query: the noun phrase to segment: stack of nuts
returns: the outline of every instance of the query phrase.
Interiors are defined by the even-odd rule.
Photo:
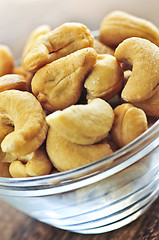
[[[0,176],[7,177],[30,177],[49,174],[53,172],[55,168],[59,171],[64,171],[85,165],[98,160],[108,155],[129,143],[145,131],[159,118],[159,29],[148,21],[120,11],[114,11],[105,17],[100,26],[98,39],[94,38],[87,27],[79,23],[66,23],[53,30],[48,26],[44,25],[40,26],[32,32],[22,54],[22,60],[20,66],[14,66],[14,61],[11,53],[7,46],[0,45],[0,141],[1,145],[0,152]]]

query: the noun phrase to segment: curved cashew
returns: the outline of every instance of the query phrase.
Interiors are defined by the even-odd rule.
[[[126,103],[116,107],[114,110],[115,117],[113,125],[111,132],[112,138],[114,142],[115,142],[117,146],[122,147],[126,145],[132,141],[148,129],[148,125],[146,116],[143,110],[139,109],[128,103]]]
[[[87,27],[79,23],[66,23],[48,33],[38,38],[24,57],[23,60],[23,65],[27,70],[31,71],[35,71],[47,64],[51,62],[67,55],[77,50],[87,47],[93,47],[94,39]]]
[[[90,101],[85,105],[75,105],[65,109],[62,111],[57,111],[47,116],[46,120],[49,125],[54,125],[59,134],[64,138],[71,142],[79,144],[84,145],[92,144],[98,142],[107,136],[111,128],[113,123],[114,117],[113,109],[111,107],[108,103],[101,99],[95,99]]]
[[[97,54],[93,48],[84,48],[73,53],[65,57],[59,59],[45,66],[36,72],[32,80],[32,90],[34,94],[40,102],[42,104],[43,108],[50,111],[54,111],[63,109],[77,102],[81,94],[84,80],[86,76],[96,62]]]
[[[159,46],[159,31],[157,27],[153,24],[145,19],[139,18],[130,14],[126,13],[122,11],[113,11],[103,19],[103,20],[100,27],[99,38],[100,41],[110,47],[114,48],[124,40],[131,37],[139,37],[147,39]]]
[[[50,173],[52,168],[52,165],[46,154],[45,150],[43,148],[39,148],[34,152],[26,156],[22,157],[22,156],[10,164],[9,171],[11,175],[13,178],[26,177],[33,177],[37,176],[46,175]]]
[[[126,101],[135,102],[139,102],[144,101],[150,98],[159,91],[159,49],[156,45],[145,39],[133,37],[125,40],[116,48],[115,52],[115,56],[119,62],[123,62],[128,61],[133,66],[132,73],[127,82],[121,94],[122,98]]]
[[[133,105],[142,109],[146,114],[146,115],[159,118],[159,91],[156,93],[150,98],[144,101],[140,102],[132,102]],[[124,72],[124,84],[126,84],[131,75],[131,71],[129,70],[128,70]]]
[[[3,75],[12,73],[14,66],[14,60],[11,52],[9,48],[5,45],[0,45],[0,76],[4,76]]]
[[[67,140],[60,135],[56,129],[53,124],[49,127],[46,145],[46,149],[49,157],[53,165],[60,171],[64,171],[79,167],[93,162],[102,158],[112,153],[112,151],[109,144],[106,142],[97,143],[92,145],[81,145],[73,143]],[[108,165],[110,164],[109,162]]]
[[[16,155],[25,155],[30,153],[36,150],[42,143],[46,137],[47,130],[48,128],[47,124],[45,120],[45,115],[43,110],[40,104],[37,100],[32,94],[28,92],[24,92],[17,90],[7,90],[0,93],[0,109],[8,114],[10,118],[13,122],[15,127],[13,132],[7,135],[1,143],[2,151],[12,153]]]
[[[20,161],[18,160],[16,160],[11,163],[10,164],[9,168],[9,172],[13,178],[28,177],[29,177],[29,176],[26,171],[25,165]]]
[[[105,100],[106,100],[114,96],[121,90],[123,81],[123,72],[120,66],[115,57],[108,54],[101,54],[103,55],[98,55],[98,57],[96,63],[85,81],[84,86],[87,90],[87,99],[97,98],[99,97]]]
[[[31,32],[30,36],[29,37],[28,41],[27,41],[23,51],[23,58],[26,54],[31,48],[34,43],[39,37],[44,35],[50,32],[51,31],[50,26],[46,25],[41,25],[39,26]]]
[[[24,91],[28,91],[29,89],[26,79],[21,75],[15,74],[7,74],[5,75],[0,77],[0,92],[7,90],[13,89],[18,90]]]

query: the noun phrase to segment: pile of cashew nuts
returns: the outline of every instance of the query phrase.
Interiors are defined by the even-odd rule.
[[[110,154],[131,142],[149,128],[159,117],[159,29],[152,23],[147,20],[136,17],[121,11],[113,11],[104,18],[100,25],[98,38],[94,38],[88,28],[80,23],[68,22],[52,30],[46,25],[39,26],[31,33],[22,53],[20,65],[16,66],[11,52],[8,46],[0,45],[0,177],[31,177],[49,174],[58,171],[64,171],[85,165],[98,160]]]

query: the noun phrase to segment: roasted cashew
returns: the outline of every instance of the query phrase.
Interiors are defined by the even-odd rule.
[[[21,155],[26,155],[36,150],[42,143],[46,137],[47,130],[48,128],[47,124],[45,120],[45,115],[43,110],[40,104],[34,96],[30,93],[17,90],[7,90],[0,93],[0,109],[6,113],[12,121],[14,125],[14,131],[6,136],[2,142],[1,147],[3,152],[12,153],[16,155],[16,156]]]
[[[0,77],[0,92],[7,90],[15,89],[16,90],[28,91],[29,89],[29,85],[28,87],[27,81],[22,75],[14,74],[7,74],[5,75]]]
[[[144,101],[140,102],[130,102],[135,106],[140,108],[147,114],[145,115],[150,116],[154,117],[159,118],[159,91],[156,93],[150,98]],[[131,71],[129,70],[128,70],[124,72],[124,84],[126,84],[131,75]]]
[[[120,66],[115,57],[108,54],[101,54],[100,56],[99,54],[96,63],[85,81],[84,86],[87,90],[87,99],[97,98],[99,97],[105,100],[106,100],[114,96],[121,90],[123,81],[123,72]]]
[[[31,47],[31,48],[24,57],[23,60],[23,64],[24,68],[30,71],[37,71],[38,69],[51,62],[67,55],[77,50],[87,47],[93,47],[94,39],[87,27],[79,23],[66,23],[58,27],[52,31],[49,32],[49,33],[39,37]]]
[[[26,156],[22,156],[10,164],[9,171],[11,175],[13,178],[22,177],[33,177],[37,176],[46,175],[50,173],[52,168],[52,165],[46,154],[45,150],[41,147],[34,152]]]
[[[86,76],[94,65],[96,61],[97,54],[93,48],[84,48],[73,53],[65,57],[59,59],[45,66],[37,71],[32,80],[32,90],[34,94],[42,105],[44,109],[51,111],[61,110],[77,102],[81,94],[83,86],[84,81]]]
[[[139,102],[144,101],[150,98],[159,91],[159,47],[149,41],[145,39],[133,37],[125,40],[116,48],[115,52],[115,56],[119,62],[123,62],[128,61],[133,66],[132,73],[125,86],[123,90],[121,95],[124,100],[129,102]]]
[[[13,178],[28,177],[29,177],[29,176],[26,171],[25,165],[20,161],[18,160],[16,160],[11,163],[10,164],[9,168],[9,172]]]
[[[148,129],[148,125],[146,116],[143,110],[139,109],[128,103],[127,103],[120,105],[115,108],[114,111],[115,116],[113,126],[111,130],[111,133],[113,141],[115,142],[117,146],[122,147],[126,145],[132,141]]]
[[[95,99],[90,101],[85,105],[75,105],[65,109],[62,111],[57,111],[47,116],[46,120],[49,125],[54,125],[59,134],[64,138],[68,139],[67,140],[77,144],[86,145],[92,144],[98,142],[107,136],[111,128],[113,123],[114,117],[113,109],[111,107],[108,103],[101,99]]]
[[[11,52],[9,48],[5,45],[0,45],[0,76],[4,76],[3,75],[12,73],[14,66],[14,60]]]
[[[145,19],[139,18],[130,14],[126,13],[122,11],[113,11],[103,19],[102,23],[101,23],[99,35],[99,40],[106,45],[113,48],[117,47],[122,41],[128,38],[133,37],[139,37],[147,39],[152,42],[158,46],[159,46],[159,31],[157,27],[153,24]]]
[[[50,32],[51,31],[50,26],[46,25],[41,25],[39,26],[31,32],[31,33],[29,37],[28,41],[27,41],[23,51],[23,52],[22,56],[23,54],[23,58],[26,54],[31,48],[34,43],[39,37],[44,35]]]
[[[108,47],[96,39],[94,39],[94,48],[98,54],[107,54],[114,55],[114,50]]]
[[[54,126],[54,124],[51,124],[49,129],[48,132],[46,145],[46,149],[49,157],[53,165],[60,171],[64,171],[68,170],[88,164],[100,159],[112,153],[112,151],[109,144],[105,141],[98,143],[90,145],[81,145],[73,143],[67,140],[60,135]],[[108,165],[110,164],[109,162]]]
[[[18,66],[13,69],[13,74],[16,74],[21,75],[25,78],[27,85],[28,91],[32,92],[31,91],[31,82],[33,77],[33,73],[26,70],[21,66]]]

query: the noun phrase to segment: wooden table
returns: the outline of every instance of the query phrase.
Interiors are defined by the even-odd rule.
[[[122,228],[115,231],[110,232],[96,235],[86,235],[78,234],[58,229],[48,225],[40,222],[20,212],[1,200],[0,201],[0,240],[83,240],[81,239],[88,240],[159,240],[159,197],[146,213],[138,219],[130,224]]]

